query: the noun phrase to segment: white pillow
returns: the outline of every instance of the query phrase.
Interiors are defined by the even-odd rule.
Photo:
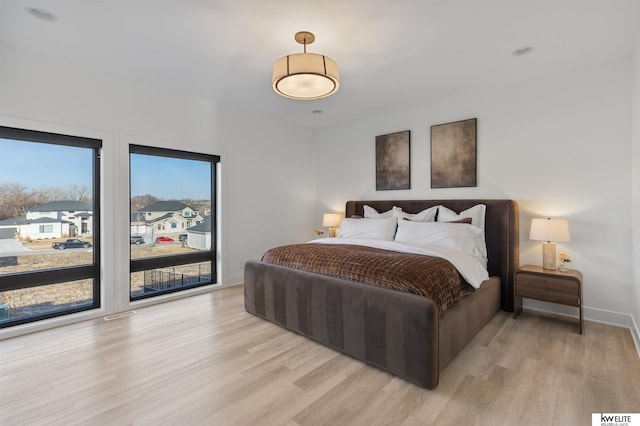
[[[393,217],[393,209],[391,209],[387,211],[382,213],[378,213],[375,209],[367,205],[363,205],[364,214],[364,218],[373,219],[377,219],[388,218]]]
[[[457,249],[470,254],[474,254],[477,236],[482,235],[482,230],[472,225],[457,223],[418,222],[403,220],[398,221],[398,227],[395,238],[396,242],[410,243],[419,245],[443,247]]]
[[[436,214],[438,210],[438,206],[433,206],[415,214],[405,213],[401,208],[397,207],[393,207],[393,216],[402,219],[407,219],[412,221],[429,222],[435,222]]]
[[[437,222],[451,222],[465,218],[471,218],[473,227],[474,225],[483,231],[481,235],[476,238],[476,246],[474,252],[475,255],[480,256],[486,259],[487,257],[487,252],[485,236],[485,221],[486,205],[482,204],[478,204],[457,214],[453,211],[443,206],[439,206]]]
[[[364,238],[393,241],[398,221],[397,218],[369,219],[366,218],[362,219],[344,218],[340,226],[338,232],[338,238]]]
[[[471,224],[483,230],[485,229],[485,221],[486,205],[482,204],[478,204],[457,214],[453,211],[443,206],[438,206],[439,211],[437,221],[440,222],[453,222],[465,218],[471,218],[472,222]]]

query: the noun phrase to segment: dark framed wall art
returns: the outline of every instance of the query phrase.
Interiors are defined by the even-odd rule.
[[[431,126],[431,188],[473,187],[477,186],[476,180],[477,154],[477,118]]]
[[[389,190],[410,189],[410,130],[384,135],[376,136],[376,190]]]

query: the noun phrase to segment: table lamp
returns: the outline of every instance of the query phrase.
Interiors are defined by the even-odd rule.
[[[534,218],[531,223],[530,234],[529,238],[532,240],[545,241],[542,246],[543,250],[543,268],[556,270],[556,246],[555,242],[566,242],[570,241],[569,229],[567,220],[562,219],[540,218]]]
[[[322,227],[329,227],[329,237],[336,237],[336,227],[339,226],[342,219],[342,214],[338,213],[325,213],[323,216],[323,220]]]

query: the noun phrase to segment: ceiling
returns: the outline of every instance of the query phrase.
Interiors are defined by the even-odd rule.
[[[640,0],[326,0],[1,0],[0,5],[0,43],[39,52],[80,65],[207,99],[306,127],[318,129],[417,105],[480,88],[490,88],[565,70],[630,56],[640,33]],[[281,98],[271,89],[271,67],[280,56],[303,51],[294,40],[294,34],[302,29],[315,33],[316,40],[307,51],[331,56],[340,66],[341,88],[333,97],[312,101],[300,101]],[[55,14],[57,20],[49,21],[36,18],[27,12],[28,7],[42,8]],[[512,51],[527,46],[535,48],[529,55],[513,56]]]

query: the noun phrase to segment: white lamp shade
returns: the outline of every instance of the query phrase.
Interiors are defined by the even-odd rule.
[[[273,65],[272,84],[275,92],[288,98],[303,100],[311,100],[326,97],[336,92],[339,87],[339,74],[336,62],[327,56],[310,53],[290,54],[281,58]]]
[[[566,242],[570,241],[569,227],[567,220],[562,219],[538,218],[534,218],[531,223],[530,234],[529,238],[533,240],[553,242]]]
[[[323,221],[322,226],[325,227],[335,227],[339,226],[342,220],[342,214],[338,213],[325,213],[323,216]]]

